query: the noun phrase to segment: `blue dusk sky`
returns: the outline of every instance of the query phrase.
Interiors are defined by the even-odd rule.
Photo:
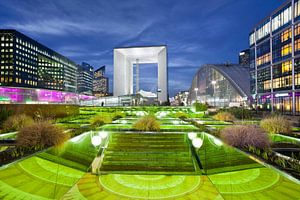
[[[257,23],[268,15],[286,0],[150,0],[0,0],[0,20],[1,28],[15,29],[23,33],[78,63],[87,62],[96,68],[106,64],[106,73],[110,79],[110,86],[112,86],[113,74],[113,47],[160,45],[167,45],[168,49],[169,77],[169,92],[171,97],[180,91],[189,89],[193,76],[202,64],[211,63],[223,63],[227,62],[238,63],[238,52],[249,47],[248,37],[249,33]],[[140,70],[140,89],[155,91],[157,85],[157,65],[141,65]]]

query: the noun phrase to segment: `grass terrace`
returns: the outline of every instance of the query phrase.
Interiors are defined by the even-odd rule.
[[[257,120],[238,120],[231,122],[217,121],[202,112],[194,112],[190,108],[148,106],[150,107],[82,107],[78,115],[54,120],[56,124],[72,132],[72,138],[59,147],[46,149],[1,167],[0,172],[0,199],[106,199],[178,199],[182,200],[223,199],[227,200],[254,199],[270,200],[299,199],[300,195],[300,182],[290,175],[253,155],[223,143],[217,136],[218,130],[238,124],[258,124]],[[140,119],[149,115],[154,116],[159,123],[160,129],[156,131],[140,131],[133,128],[134,124]],[[289,143],[299,146],[299,139],[281,134],[272,134],[272,142]],[[17,132],[0,134],[0,139],[14,139]],[[92,124],[95,117],[110,119],[102,123]],[[2,145],[0,151],[6,151],[6,147]],[[208,129],[203,133],[203,127]]]

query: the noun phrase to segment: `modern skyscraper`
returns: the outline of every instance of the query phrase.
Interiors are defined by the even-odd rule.
[[[281,6],[268,16],[258,25],[254,29],[250,34],[250,46],[251,88],[251,92],[257,103],[258,109],[281,112],[287,114],[291,114],[300,115],[300,22],[300,0],[288,0]]]
[[[245,66],[245,65],[249,66],[250,62],[250,51],[251,50],[247,49],[245,50],[244,50],[239,53],[239,65],[241,65]]]
[[[77,89],[78,93],[90,95],[94,94],[93,93],[93,82],[94,68],[90,65],[87,63],[84,62],[80,65],[78,65],[77,78]]]
[[[0,30],[0,82],[0,86],[24,87],[29,88],[40,88],[58,90],[63,91],[76,92],[77,86],[76,74],[77,72],[77,67],[75,63],[67,58],[43,45],[19,32],[15,30]]]
[[[107,96],[108,96],[109,92],[109,81],[108,77],[105,77],[105,66],[102,66],[94,72],[93,89],[93,94],[98,97]]]

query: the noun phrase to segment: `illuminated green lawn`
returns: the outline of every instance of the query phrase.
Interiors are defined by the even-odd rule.
[[[36,157],[32,157],[27,159],[0,171],[0,199],[41,199],[48,198],[50,199],[55,198],[57,199],[61,197],[80,179],[84,172],[61,165]]]
[[[299,181],[292,180],[273,169],[264,166],[237,150],[224,144],[212,136],[206,133],[200,133],[197,128],[172,117],[177,112],[186,112],[191,116],[200,116],[204,114],[194,114],[189,110],[183,110],[176,108],[162,108],[168,113],[160,120],[161,126],[161,132],[151,135],[142,132],[132,131],[132,124],[138,119],[135,115],[142,111],[155,113],[156,107],[138,107],[130,108],[120,107],[118,108],[82,108],[79,116],[60,122],[66,124],[81,125],[88,122],[95,114],[121,112],[130,112],[131,115],[107,125],[97,128],[98,131],[85,133],[70,140],[59,149],[51,149],[10,165],[0,167],[0,199],[67,199],[89,199],[94,200],[111,199],[118,200],[141,199],[218,200],[224,199],[233,200],[271,200],[300,199],[300,188]],[[200,173],[195,173],[195,167],[187,175],[179,170],[175,174],[169,173],[153,174],[122,170],[116,172],[97,175],[91,174],[90,166],[97,154],[101,156],[102,150],[104,154],[103,163],[114,164],[121,166],[130,164],[134,165],[162,167],[163,163],[178,169],[180,165],[192,167],[197,166]],[[107,148],[102,148],[104,144],[96,148],[91,144],[91,138],[101,130],[106,130],[110,138]],[[187,138],[187,133],[192,131],[197,133],[203,140],[203,145],[194,152]],[[224,128],[230,124],[209,119],[203,119],[205,125],[217,128]],[[274,135],[273,141],[298,141],[291,138]],[[197,158],[200,163],[200,167],[196,162]],[[118,137],[112,136],[119,133]]]

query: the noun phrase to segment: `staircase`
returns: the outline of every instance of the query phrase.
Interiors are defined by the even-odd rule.
[[[108,147],[105,151],[104,158],[100,168],[100,174],[114,173],[151,174],[188,174],[195,173],[196,170],[189,146],[185,138],[185,134],[151,133],[116,133],[111,136]]]

